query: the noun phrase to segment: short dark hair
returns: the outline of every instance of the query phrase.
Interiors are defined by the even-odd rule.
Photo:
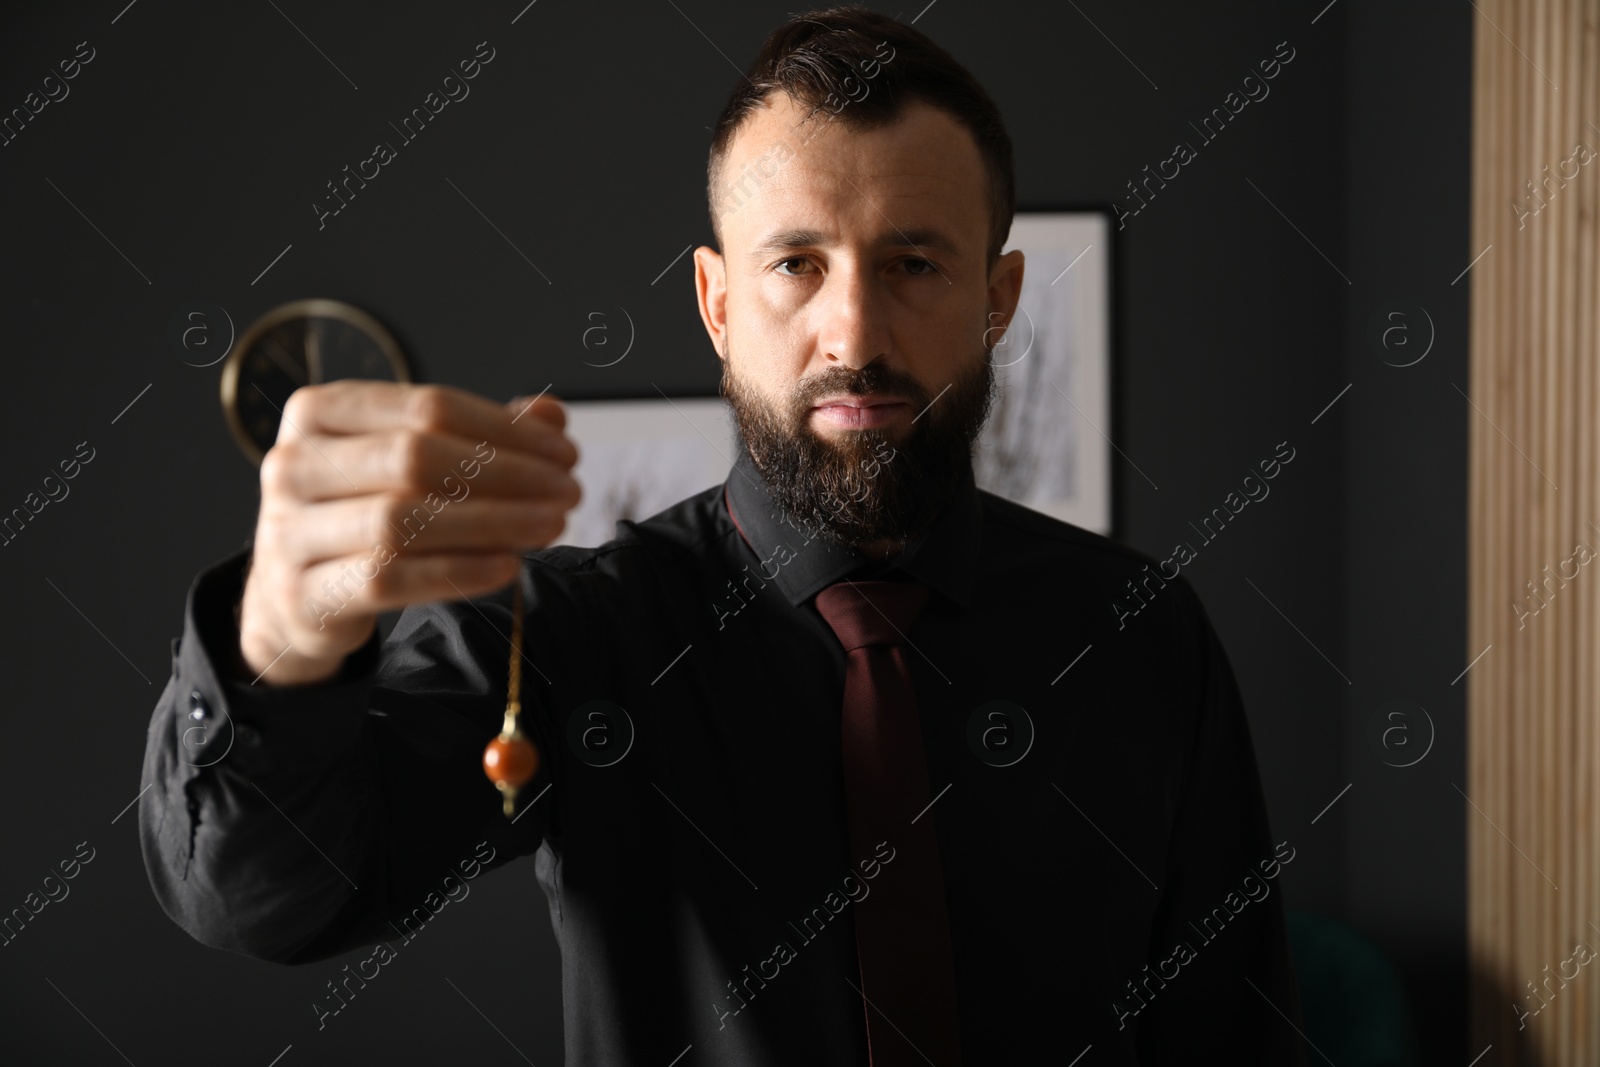
[[[1008,237],[1015,209],[1015,185],[1012,146],[999,110],[982,86],[945,50],[916,28],[856,4],[797,14],[769,35],[752,65],[736,84],[714,129],[708,159],[707,189],[710,223],[720,252],[718,197],[723,160],[742,121],[774,92],[784,92],[807,110],[808,120],[824,109],[851,129],[875,129],[898,121],[908,100],[919,100],[946,112],[973,135],[986,170],[990,216],[988,265],[998,258]]]

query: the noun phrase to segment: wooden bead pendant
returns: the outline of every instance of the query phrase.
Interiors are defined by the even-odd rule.
[[[514,813],[516,793],[536,775],[539,764],[539,755],[536,747],[525,736],[515,722],[515,712],[508,710],[502,732],[485,746],[483,763],[486,774],[502,793],[504,814],[509,817]]]
[[[520,578],[514,589],[510,669],[509,673],[507,706],[500,734],[488,743],[483,754],[483,764],[486,775],[502,793],[504,815],[509,818],[514,814],[517,792],[537,775],[540,764],[539,750],[520,730],[517,719],[521,709],[519,698],[523,602]]]

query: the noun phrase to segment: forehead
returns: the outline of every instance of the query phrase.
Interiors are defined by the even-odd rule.
[[[721,168],[720,215],[726,250],[736,252],[763,245],[778,232],[809,231],[839,242],[915,230],[944,232],[965,254],[982,254],[989,223],[983,161],[972,135],[948,113],[919,100],[909,100],[894,123],[872,129],[851,129],[823,108],[807,120],[805,110],[784,93],[774,93],[743,121],[730,145]]]

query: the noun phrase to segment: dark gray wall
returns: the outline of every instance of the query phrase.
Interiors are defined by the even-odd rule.
[[[1468,266],[1482,250],[1468,244],[1472,42],[1474,30],[1495,31],[1453,4],[1351,5],[1345,172],[1350,295],[1345,311],[1347,396],[1342,428],[1345,440],[1343,627],[1352,681],[1343,710],[1351,792],[1345,797],[1347,919],[1385,948],[1400,967],[1425,1030],[1431,1062],[1465,1063],[1484,1050],[1466,1045],[1465,824],[1478,816],[1466,803],[1466,668],[1482,650],[1467,648],[1466,514],[1468,428],[1493,433],[1468,403]],[[1374,316],[1404,304],[1411,343],[1376,356],[1368,338]],[[1418,305],[1437,327],[1433,347],[1420,362],[1397,368],[1420,357],[1429,331]],[[1384,749],[1375,744],[1387,729],[1397,729]]]
[[[163,1062],[293,1062],[511,1055],[447,977],[535,1063],[560,1062],[559,985],[544,900],[526,863],[482,881],[400,965],[319,1033],[309,1005],[338,966],[281,969],[199,948],[164,919],[146,885],[132,813],[145,734],[192,574],[251,534],[256,476],[228,438],[217,404],[217,368],[173,341],[172,318],[196,300],[224,308],[237,326],[294,297],[328,294],[365,306],[396,326],[427,377],[500,398],[553,384],[558,395],[714,390],[718,367],[695,314],[688,256],[651,284],[686,244],[708,242],[702,170],[710,127],[740,66],[793,5],[720,3],[534,4],[461,3],[444,10],[380,5],[227,5],[115,0],[89,9],[36,5],[0,16],[0,107],[11,108],[84,39],[97,55],[14,143],[0,148],[7,390],[0,394],[0,507],[10,509],[83,440],[97,453],[62,499],[0,551],[11,718],[0,783],[7,837],[0,906],[9,910],[83,840],[97,857],[0,957],[0,1059],[64,1062]],[[992,90],[1016,140],[1022,204],[1109,203],[1186,139],[1199,152],[1118,235],[1117,520],[1124,540],[1161,557],[1284,440],[1296,454],[1271,487],[1186,568],[1220,630],[1247,701],[1276,834],[1298,850],[1281,883],[1290,907],[1340,917],[1379,943],[1400,968],[1422,1024],[1426,1063],[1464,1063],[1464,761],[1465,573],[1466,363],[1467,224],[1470,10],[1441,4],[1040,5],[939,0],[918,19]],[[320,232],[310,202],[482,40],[497,50],[472,87]],[[624,306],[639,326],[636,350],[614,368],[588,367],[580,339],[591,311]],[[1212,142],[1191,130],[1285,40],[1296,56]],[[1374,349],[1366,327],[1391,301],[1409,305],[1414,349]],[[1426,708],[1438,736],[1421,762],[1423,720],[1378,746],[1391,699]],[[1425,340],[1415,306],[1425,307],[1439,336],[1426,360],[1398,369]]]

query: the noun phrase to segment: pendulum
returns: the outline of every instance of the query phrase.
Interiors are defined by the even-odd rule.
[[[513,592],[511,653],[507,705],[500,734],[488,743],[483,753],[483,766],[488,777],[503,794],[503,814],[509,818],[514,813],[516,793],[536,775],[540,762],[538,750],[525,736],[518,725],[523,601],[520,577]]]

